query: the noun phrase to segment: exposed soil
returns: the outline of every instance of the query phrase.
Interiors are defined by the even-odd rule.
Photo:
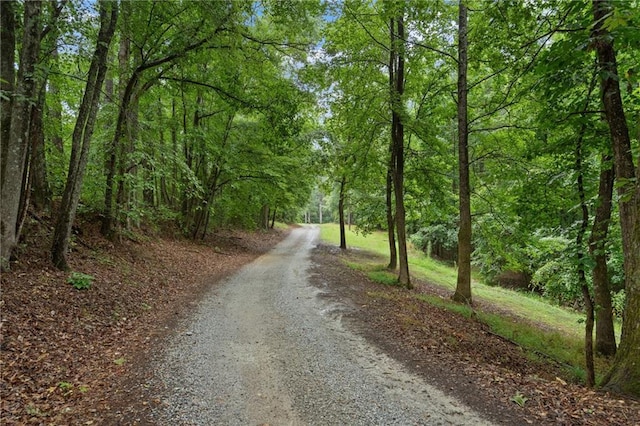
[[[10,271],[2,274],[0,357],[0,424],[149,424],[148,410],[160,402],[145,390],[146,364],[168,335],[174,332],[177,320],[187,315],[202,295],[220,280],[274,246],[285,235],[281,233],[218,232],[199,244],[179,238],[137,237],[113,244],[99,237],[96,223],[81,224],[69,262],[73,270],[92,275],[95,279],[89,290],[77,290],[65,282],[69,274],[53,269],[48,259],[49,227],[34,221],[27,224],[25,243]],[[425,292],[449,296],[436,287],[421,282],[413,292],[371,283],[364,274],[344,266],[343,259],[363,254],[321,245],[314,253],[314,282],[326,291],[325,297],[335,297],[352,307],[344,318],[370,341],[478,411],[486,413],[498,411],[496,416],[511,424],[558,424],[619,425],[640,424],[640,404],[636,401],[591,390],[569,382],[555,365],[532,360],[518,347],[494,335],[480,322],[428,305],[416,299],[416,293]],[[522,408],[510,400],[518,393],[527,399]]]

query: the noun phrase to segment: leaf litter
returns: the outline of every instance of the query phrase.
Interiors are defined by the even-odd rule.
[[[66,282],[69,274],[55,270],[48,261],[49,227],[40,223],[28,223],[26,241],[10,271],[2,273],[0,304],[0,418],[3,424],[151,424],[150,409],[163,402],[157,395],[150,394],[145,383],[154,352],[212,286],[275,245],[285,235],[281,232],[255,233],[223,230],[198,243],[173,236],[142,236],[113,243],[100,238],[96,221],[84,222],[69,259],[72,270],[94,277],[90,288],[78,290]],[[635,400],[586,388],[571,381],[558,366],[530,358],[518,347],[493,334],[475,318],[467,318],[416,300],[416,292],[449,297],[442,289],[422,282],[412,292],[373,283],[363,273],[346,267],[343,262],[345,254],[336,248],[322,245],[315,251],[312,282],[323,290],[322,297],[336,298],[348,308],[342,319],[377,346],[425,378],[500,424],[618,425],[640,424],[640,404]]]

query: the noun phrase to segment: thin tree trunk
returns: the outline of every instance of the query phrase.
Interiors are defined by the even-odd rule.
[[[338,202],[339,216],[340,238],[340,248],[346,251],[347,247],[346,242],[345,223],[344,204],[345,198],[346,182],[346,178],[347,177],[343,176],[340,183],[339,204]]]
[[[584,133],[587,125],[583,124],[579,133],[575,151],[575,167],[577,175],[577,189],[582,216],[580,225],[576,237],[576,255],[578,278],[578,283],[581,289],[585,306],[586,319],[585,326],[585,339],[584,343],[586,374],[587,372],[586,382],[587,386],[592,387],[595,385],[595,376],[593,346],[594,311],[593,302],[586,279],[585,266],[585,257],[583,244],[584,240],[584,236],[587,230],[589,222],[589,212],[587,207],[585,194],[582,161],[582,145]],[[588,106],[591,92],[590,87],[585,107]]]
[[[457,284],[453,300],[468,304],[472,304],[471,281],[471,248],[472,232],[470,198],[470,189],[468,139],[467,98],[468,89],[467,84],[467,7],[461,0],[459,4],[458,41],[458,155],[459,177],[459,220],[458,243],[458,265]]]
[[[173,177],[170,191],[166,191],[171,195],[166,200],[169,205],[173,207],[177,206],[176,200],[177,196],[177,187],[176,183],[179,182],[179,177],[180,179],[177,157],[178,159],[177,129],[178,125],[176,119],[176,105],[175,98],[172,96],[171,129],[171,138],[173,157],[172,155]]]
[[[42,3],[38,1],[24,2],[24,17],[22,50],[16,84],[11,107],[11,115],[8,140],[3,138],[1,151],[2,157],[0,161],[3,167],[0,195],[2,202],[0,206],[0,266],[8,268],[8,263],[19,238],[18,230],[19,226],[19,212],[26,166],[29,141],[29,126],[31,114],[31,104],[34,100],[36,88],[36,65],[38,61],[40,46],[41,24],[41,9]],[[2,8],[2,12],[7,12],[11,5]]]
[[[59,90],[57,83],[49,79],[47,83],[49,95],[47,97],[47,104],[50,105],[48,109],[48,126],[51,130],[51,142],[58,151],[63,152],[62,123],[62,103],[60,99]],[[52,68],[54,72],[59,72],[59,55],[56,42],[51,54]]]
[[[594,297],[596,317],[596,339],[595,348],[598,353],[608,356],[616,355],[616,344],[613,317],[612,304],[607,264],[606,247],[607,237],[611,215],[614,174],[612,159],[609,155],[602,155],[599,183],[599,188],[591,234],[589,241],[589,252],[594,261],[593,275]]]
[[[618,184],[620,221],[623,247],[624,261],[626,299],[621,338],[612,369],[603,380],[603,386],[607,389],[617,392],[640,396],[640,363],[637,358],[640,351],[640,218],[637,214],[640,210],[640,182],[636,182],[636,172],[634,167],[630,139],[621,97],[615,50],[613,44],[613,37],[606,28],[605,22],[611,11],[610,3],[605,0],[593,0],[594,25],[592,35],[597,54],[602,86],[602,101],[611,135],[612,149],[614,156],[616,180]]]
[[[277,207],[273,209],[273,213],[272,213],[270,229],[274,229],[276,218]]]
[[[72,149],[68,175],[54,232],[52,251],[52,259],[55,266],[61,269],[68,269],[66,257],[71,231],[79,201],[83,178],[87,163],[90,143],[99,105],[100,92],[106,75],[108,50],[115,31],[118,13],[116,2],[101,0],[100,5],[100,29],[94,53],[89,70],[85,91],[78,114],[72,138]]]
[[[395,236],[395,224],[393,200],[394,195],[393,186],[393,168],[395,163],[395,159],[393,155],[393,145],[391,141],[390,146],[390,157],[387,171],[386,188],[386,210],[387,228],[390,258],[387,268],[394,271],[397,267],[397,250]]]
[[[412,288],[409,273],[406,234],[406,216],[404,204],[404,129],[402,121],[402,98],[404,91],[404,44],[405,36],[403,18],[401,15],[391,21],[391,68],[390,72],[392,119],[392,141],[394,162],[393,167],[393,184],[395,195],[395,221],[398,244],[398,255],[399,265],[398,281],[401,286]]]
[[[260,223],[260,227],[265,230],[267,230],[269,225],[269,221],[270,217],[269,212],[269,205],[267,204],[263,204],[261,211]]]
[[[114,228],[116,217],[114,202],[114,186],[116,182],[116,176],[118,169],[122,167],[121,145],[128,129],[128,113],[131,100],[139,82],[139,73],[134,71],[128,80],[125,77],[129,71],[130,43],[127,36],[129,31],[128,19],[129,3],[123,3],[124,33],[121,39],[118,54],[119,74],[120,78],[119,89],[120,104],[113,138],[108,149],[108,157],[106,175],[104,207],[101,226],[101,234],[110,239],[114,238]],[[118,185],[116,205],[121,204],[124,189],[121,180]]]

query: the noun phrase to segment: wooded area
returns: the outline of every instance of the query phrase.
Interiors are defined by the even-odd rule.
[[[406,245],[410,243],[458,266],[457,302],[472,304],[471,265],[486,281],[500,284],[515,276],[521,289],[536,291],[553,302],[583,310],[586,316],[585,350],[588,364],[593,351],[616,359],[613,368],[601,384],[605,389],[640,396],[640,79],[640,3],[636,0],[616,2],[516,1],[284,1],[55,1],[1,1],[1,257],[3,270],[19,259],[24,221],[49,219],[54,226],[50,256],[57,268],[66,269],[77,213],[99,219],[103,236],[110,239],[124,238],[139,226],[174,223],[190,238],[203,239],[211,229],[229,226],[269,228],[275,220],[301,222],[305,209],[317,209],[322,222],[322,195],[336,210],[344,231],[345,218],[352,218],[360,230],[387,229],[390,249],[389,268],[398,272],[398,284],[411,288]],[[622,320],[621,342],[616,346],[614,320]],[[596,384],[592,373],[586,382]]]

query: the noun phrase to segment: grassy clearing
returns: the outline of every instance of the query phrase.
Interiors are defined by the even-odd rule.
[[[489,303],[508,312],[523,321],[514,321],[511,317],[479,312],[475,312],[479,319],[489,325],[494,333],[509,339],[530,350],[534,353],[543,354],[561,363],[571,366],[569,373],[576,378],[580,379],[584,378],[584,356],[583,351],[584,327],[582,322],[584,315],[567,309],[552,305],[535,295],[486,285],[474,278],[472,285],[475,299]],[[455,287],[457,272],[454,267],[427,257],[417,250],[409,250],[409,264],[412,275],[453,291]],[[347,247],[364,249],[380,255],[383,263],[389,256],[387,237],[383,231],[364,236],[351,231],[347,231]],[[387,285],[393,285],[396,275],[385,271],[382,263],[359,263],[348,265],[367,273],[371,280]],[[432,296],[418,295],[419,299],[431,304],[437,305],[466,316],[470,316],[472,312],[471,308]],[[321,238],[328,243],[336,244],[339,240],[339,227],[335,224],[322,224],[321,229]],[[597,358],[596,371],[605,372],[609,367],[608,360]]]

